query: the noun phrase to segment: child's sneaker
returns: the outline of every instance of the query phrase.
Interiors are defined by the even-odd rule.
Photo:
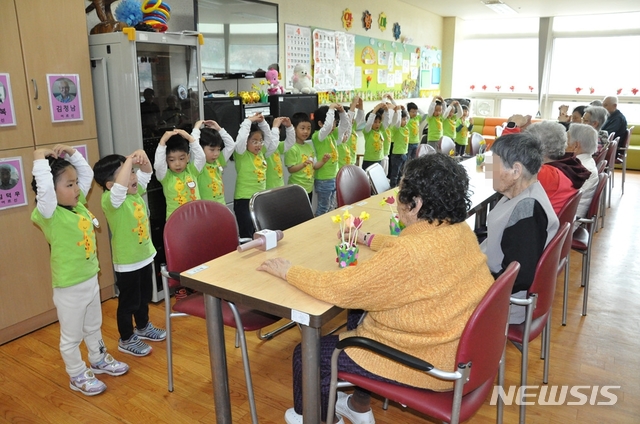
[[[88,396],[93,396],[102,393],[107,389],[106,385],[95,377],[94,372],[90,369],[88,369],[79,375],[70,379],[70,388],[75,391],[78,391]]]
[[[125,374],[129,370],[129,366],[125,363],[118,361],[113,358],[111,354],[107,353],[104,357],[99,363],[95,364],[91,364],[92,371],[96,374],[107,374],[113,376],[119,376]]]
[[[134,334],[138,336],[141,339],[153,341],[161,341],[166,339],[166,332],[164,329],[156,328],[151,322],[147,322],[149,323],[142,329],[134,328]]]
[[[151,353],[152,349],[149,345],[140,340],[138,336],[134,334],[126,341],[119,340],[118,345],[118,350],[122,352],[141,357],[141,356],[145,356]]]

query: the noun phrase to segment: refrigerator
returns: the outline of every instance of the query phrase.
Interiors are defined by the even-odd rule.
[[[201,76],[200,47],[204,38],[195,32],[171,33],[144,32],[126,28],[125,32],[90,35],[89,40],[95,106],[100,157],[110,154],[128,155],[138,149],[144,149],[152,162],[159,139],[165,131],[180,127],[190,133],[194,122],[202,118],[203,105],[201,89]],[[160,266],[165,260],[162,236],[165,222],[166,206],[162,188],[154,176],[147,188],[147,200],[152,241],[158,253],[154,261],[154,279],[153,302],[163,300]]]

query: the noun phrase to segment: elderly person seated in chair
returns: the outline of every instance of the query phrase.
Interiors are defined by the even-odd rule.
[[[514,297],[525,298],[527,290],[533,282],[537,263],[546,246],[556,233],[559,227],[559,221],[544,190],[537,177],[542,164],[542,149],[538,139],[526,132],[499,137],[492,146],[493,158],[493,188],[504,196],[489,213],[487,223],[487,237],[480,246],[487,256],[488,265],[494,277],[498,278],[512,261],[519,261],[521,268],[513,288]],[[510,323],[519,324],[525,320],[525,307],[512,305]]]
[[[607,147],[609,143],[608,138],[608,132],[602,129],[603,124],[605,123],[609,115],[608,111],[603,106],[591,106],[585,109],[582,119],[582,123],[593,127],[598,133],[598,143],[596,152],[600,152],[603,148]]]
[[[568,133],[568,146],[573,150],[575,157],[590,173],[590,175],[581,188],[582,194],[577,211],[577,217],[585,217],[591,202],[593,195],[598,184],[598,174],[596,165],[593,156],[597,148],[597,144],[598,135],[595,129],[589,125],[581,124],[571,124]]]
[[[354,423],[375,423],[368,393],[358,388],[350,397],[339,392],[336,407],[337,417],[326,417],[331,371],[331,357],[338,339],[355,336],[368,337],[429,362],[440,368],[453,370],[458,342],[469,317],[494,281],[473,232],[465,222],[469,205],[468,188],[469,181],[465,170],[454,159],[442,154],[431,154],[407,162],[397,196],[399,218],[406,226],[398,237],[381,234],[358,233],[358,243],[367,246],[377,253],[367,261],[341,270],[322,272],[294,265],[282,258],[266,260],[258,269],[282,278],[310,295],[343,308],[360,309],[368,312],[356,328],[338,336],[324,336],[320,343],[321,367],[320,372],[322,421],[344,423],[342,416]],[[339,355],[338,369],[395,384],[441,391],[453,390],[452,384],[397,364],[374,353],[356,348],[348,348]],[[301,348],[298,344],[293,355],[293,390],[295,407],[285,413],[286,423],[302,423],[302,405]]]
[[[570,154],[565,158],[565,150],[567,143],[566,129],[562,124],[550,121],[544,121],[530,125],[525,132],[535,137],[540,141],[543,157],[543,164],[538,173],[538,179],[547,195],[556,214],[560,211],[571,196],[579,189],[590,176],[590,172],[585,168]]]

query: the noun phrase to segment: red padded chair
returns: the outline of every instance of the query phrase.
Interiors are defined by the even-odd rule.
[[[587,216],[578,220],[582,225],[576,229],[573,234],[572,249],[582,254],[582,265],[581,286],[584,287],[582,316],[587,315],[587,306],[590,270],[591,249],[594,236],[598,221],[598,213],[601,203],[602,195],[606,186],[608,177],[606,173],[599,173],[599,182],[593,195],[591,203],[587,213]]]
[[[527,386],[528,354],[529,343],[542,333],[542,355],[544,362],[543,384],[548,382],[550,335],[551,314],[561,253],[564,242],[571,228],[571,224],[567,222],[561,224],[556,234],[545,248],[537,264],[533,284],[528,288],[526,299],[512,298],[510,303],[526,307],[526,317],[524,322],[520,324],[509,324],[507,338],[522,352],[521,371],[521,387]],[[520,423],[525,424],[525,401],[520,406]]]
[[[176,301],[173,306],[175,313],[171,312],[169,289],[179,286],[179,273],[185,271],[236,250],[238,245],[238,230],[235,217],[226,206],[213,201],[197,200],[182,205],[170,216],[166,223],[163,236],[167,263],[163,273],[163,285],[165,296],[165,309],[167,341],[168,390],[173,392],[172,341],[171,317],[191,315],[205,319],[204,296],[199,292]],[[222,309],[224,325],[236,328],[241,347],[249,401],[253,422],[258,423],[244,331],[255,331],[272,324],[281,318],[222,301]]]
[[[498,373],[498,384],[502,386],[504,373],[505,330],[509,314],[509,297],[521,265],[513,261],[505,271],[489,289],[470,317],[461,335],[455,359],[452,364],[453,372],[444,371],[436,368],[430,363],[391,348],[373,340],[361,337],[351,337],[341,340],[334,351],[332,359],[332,377],[329,399],[335,399],[338,378],[407,406],[419,412],[452,424],[470,419],[482,405],[494,386],[495,377]],[[417,369],[437,378],[454,382],[454,391],[438,392],[425,389],[403,387],[390,383],[373,380],[362,376],[337,371],[337,359],[340,352],[347,347],[357,347],[367,349],[396,361],[403,365]],[[502,421],[502,401],[498,397],[498,412],[497,423]],[[334,411],[334,402],[330,401],[327,416],[332,418]]]
[[[357,165],[344,165],[339,171],[336,177],[337,205],[339,207],[352,204],[370,197],[371,195],[371,189],[368,177],[365,171]]]
[[[564,269],[564,287],[563,304],[562,325],[566,326],[566,320],[568,296],[568,286],[570,267],[569,265],[572,242],[573,239],[572,234],[573,232],[571,228],[570,232],[565,239],[562,249],[558,266],[558,277]],[[576,219],[576,214],[582,194],[582,190],[578,190],[574,195],[572,195],[559,212],[558,217],[560,226],[566,222],[570,223],[572,226]]]

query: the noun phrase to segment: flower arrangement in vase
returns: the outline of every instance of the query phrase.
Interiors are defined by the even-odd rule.
[[[370,215],[366,211],[361,212],[360,217],[355,217],[346,210],[342,215],[338,214],[331,217],[333,222],[339,224],[341,243],[335,246],[337,256],[336,261],[340,268],[357,265],[359,249],[357,245],[357,235],[364,221],[368,220]]]
[[[394,196],[388,196],[390,197],[385,197],[381,200],[380,205],[383,206],[388,205],[390,209],[391,214],[390,219],[390,224],[389,226],[391,235],[399,235],[402,230],[405,226],[400,220],[398,214],[394,211],[393,206],[396,200]]]

